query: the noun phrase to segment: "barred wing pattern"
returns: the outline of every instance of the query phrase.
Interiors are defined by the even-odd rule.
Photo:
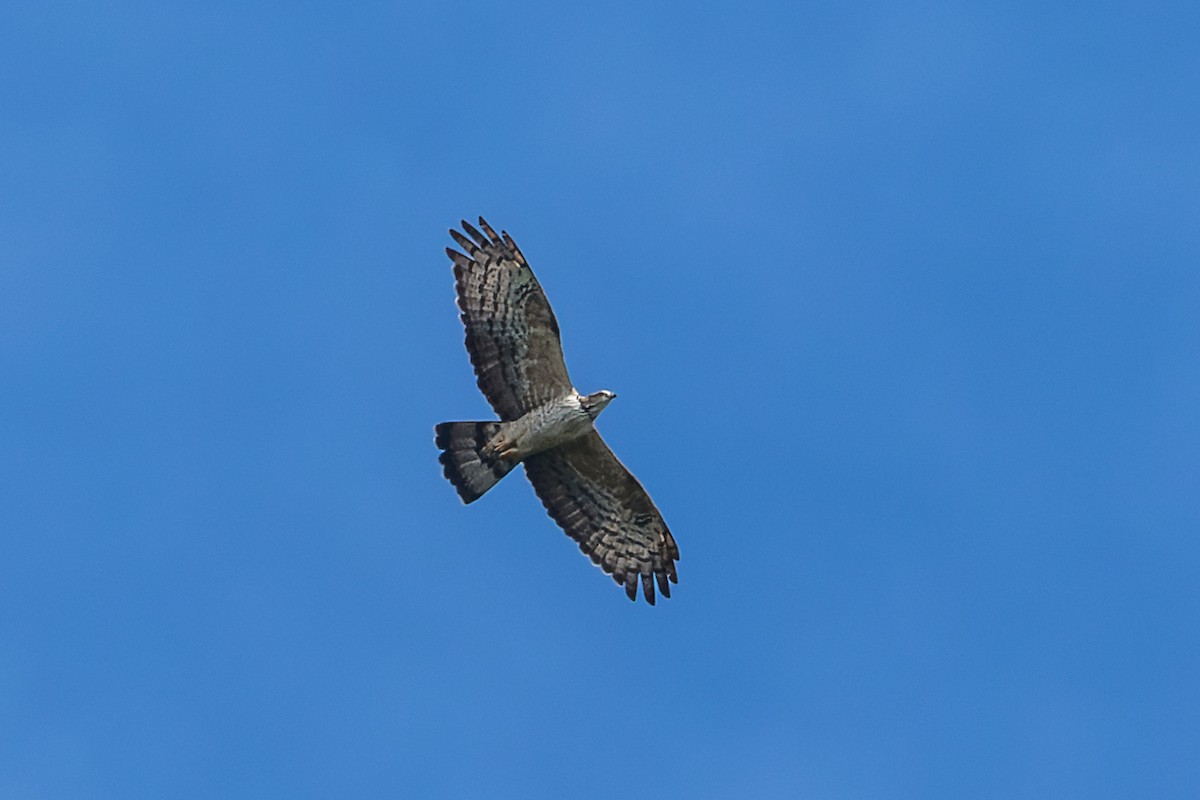
[[[669,582],[677,582],[675,562],[679,557],[678,548],[660,513],[643,487],[615,456],[597,432],[593,431],[584,437],[524,460],[527,475],[550,515],[593,561],[624,587],[630,600],[636,600],[639,576],[645,598],[652,606],[655,602],[654,577],[663,596],[670,597]]]
[[[466,346],[477,376],[480,389],[502,421],[513,421],[528,411],[573,390],[563,358],[558,325],[543,290],[513,240],[504,231],[500,236],[480,217],[482,233],[464,220],[461,225],[467,236],[453,229],[449,232],[466,254],[448,248],[446,252],[454,263],[458,303],[466,330]]]

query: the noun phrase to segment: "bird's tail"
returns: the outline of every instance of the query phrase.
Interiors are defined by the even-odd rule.
[[[453,484],[464,503],[470,503],[482,496],[514,467],[516,463],[481,454],[481,449],[500,431],[501,423],[493,421],[442,422],[436,426],[436,445],[443,451],[439,459],[444,468],[445,477]]]

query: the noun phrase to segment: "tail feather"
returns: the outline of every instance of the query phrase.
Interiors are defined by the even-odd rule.
[[[473,422],[444,422],[436,426],[436,445],[443,450],[439,458],[445,476],[455,487],[463,502],[469,504],[484,494],[511,470],[516,465],[494,457],[484,457],[480,451],[500,429],[500,422]]]

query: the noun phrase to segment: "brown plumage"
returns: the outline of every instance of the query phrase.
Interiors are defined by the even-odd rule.
[[[480,231],[463,220],[463,232],[449,231],[464,252],[446,248],[454,266],[458,303],[466,332],[466,346],[481,389],[501,421],[440,423],[435,430],[444,472],[466,504],[478,499],[518,463],[525,463],[526,473],[549,514],[596,564],[623,586],[631,600],[636,600],[639,581],[646,601],[655,604],[655,582],[663,596],[670,597],[669,583],[677,582],[678,548],[662,517],[643,487],[612,453],[592,424],[614,395],[604,390],[584,397],[573,388],[563,359],[557,322],[540,285],[513,240],[504,231],[499,235],[480,217]]]

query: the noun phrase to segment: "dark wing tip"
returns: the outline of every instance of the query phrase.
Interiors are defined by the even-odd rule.
[[[461,222],[461,226],[466,233],[477,243],[479,247],[486,247],[490,244],[489,240],[474,227],[464,219]]]
[[[479,223],[483,230],[487,235],[492,243],[501,243],[501,238],[497,236],[494,230],[481,215],[479,218]]]
[[[650,573],[642,573],[641,579],[643,590],[643,594],[649,605],[654,606],[656,602],[655,593],[652,577]]]
[[[449,233],[456,243],[467,252],[473,254],[478,251],[478,247],[471,240],[455,229],[450,229]]]

